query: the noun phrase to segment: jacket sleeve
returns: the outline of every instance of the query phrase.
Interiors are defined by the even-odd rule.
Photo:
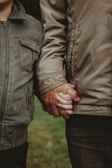
[[[40,57],[38,64],[37,72],[39,80],[40,93],[42,94],[46,92],[67,82],[65,76],[63,63],[65,54],[66,54],[67,32],[67,20],[66,16],[67,10],[67,4],[66,0],[60,0],[62,1],[56,0],[40,0],[41,15],[42,19],[43,27],[43,40],[42,49]]]

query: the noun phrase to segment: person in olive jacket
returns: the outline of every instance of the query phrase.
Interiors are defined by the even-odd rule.
[[[41,17],[42,19],[44,31],[43,32],[43,41],[41,54],[38,68],[39,86],[44,109],[48,111],[49,114],[56,116],[62,116],[66,119],[66,133],[70,158],[73,168],[112,168],[112,1],[110,0],[69,0],[40,0]],[[71,96],[73,107],[72,112],[69,111],[64,96],[62,96],[63,100],[61,106],[56,100],[56,95],[59,95],[61,91],[63,94],[67,94]],[[74,92],[72,92],[74,86],[80,98],[78,102],[74,101],[77,97]],[[66,75],[65,73],[63,64],[65,61]],[[59,100],[58,96],[57,100]]]
[[[42,39],[42,27],[40,21],[29,15],[25,11],[23,7],[19,1],[7,0],[2,0],[0,3],[0,164],[2,168],[26,168],[26,162],[27,148],[28,144],[27,142],[28,130],[28,126],[33,119],[34,105],[34,88],[38,87],[37,82],[33,88],[33,77],[37,74],[33,70],[36,66],[38,61],[41,47]]]

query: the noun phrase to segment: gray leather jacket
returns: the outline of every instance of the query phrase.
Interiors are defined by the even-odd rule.
[[[35,19],[31,16],[27,15],[24,10],[24,9],[20,3],[14,0],[13,10],[8,20],[5,22],[0,21],[0,150],[4,150],[18,146],[26,142],[27,140],[27,126],[31,121],[33,117],[34,106],[33,75],[33,68],[34,62],[38,62],[38,59],[40,51],[42,38],[42,32],[41,23]]]
[[[80,114],[99,115],[105,115],[112,116],[112,0],[61,0],[40,0],[42,19],[44,30],[43,45],[39,67],[38,72],[40,83],[40,90],[42,94],[56,87],[68,82],[75,84],[81,100],[78,104],[74,103],[74,113]],[[63,62],[64,56],[66,56],[66,62],[67,82],[64,75]]]

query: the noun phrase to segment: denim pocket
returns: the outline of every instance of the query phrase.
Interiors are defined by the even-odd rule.
[[[33,63],[38,60],[39,55],[40,51],[40,47],[38,43],[38,42],[31,40],[23,38],[21,38],[19,39],[20,47],[20,66],[25,70],[31,72],[33,68]]]
[[[24,87],[25,100],[26,104],[26,108],[28,113],[27,113],[29,118],[30,118],[31,121],[33,119],[34,107],[34,95],[32,87],[33,89],[33,83],[31,82]]]

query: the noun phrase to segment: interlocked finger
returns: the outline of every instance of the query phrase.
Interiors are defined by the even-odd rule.
[[[72,110],[73,106],[72,108],[72,104],[64,104],[59,103],[57,104],[59,108],[60,107],[66,110]]]

